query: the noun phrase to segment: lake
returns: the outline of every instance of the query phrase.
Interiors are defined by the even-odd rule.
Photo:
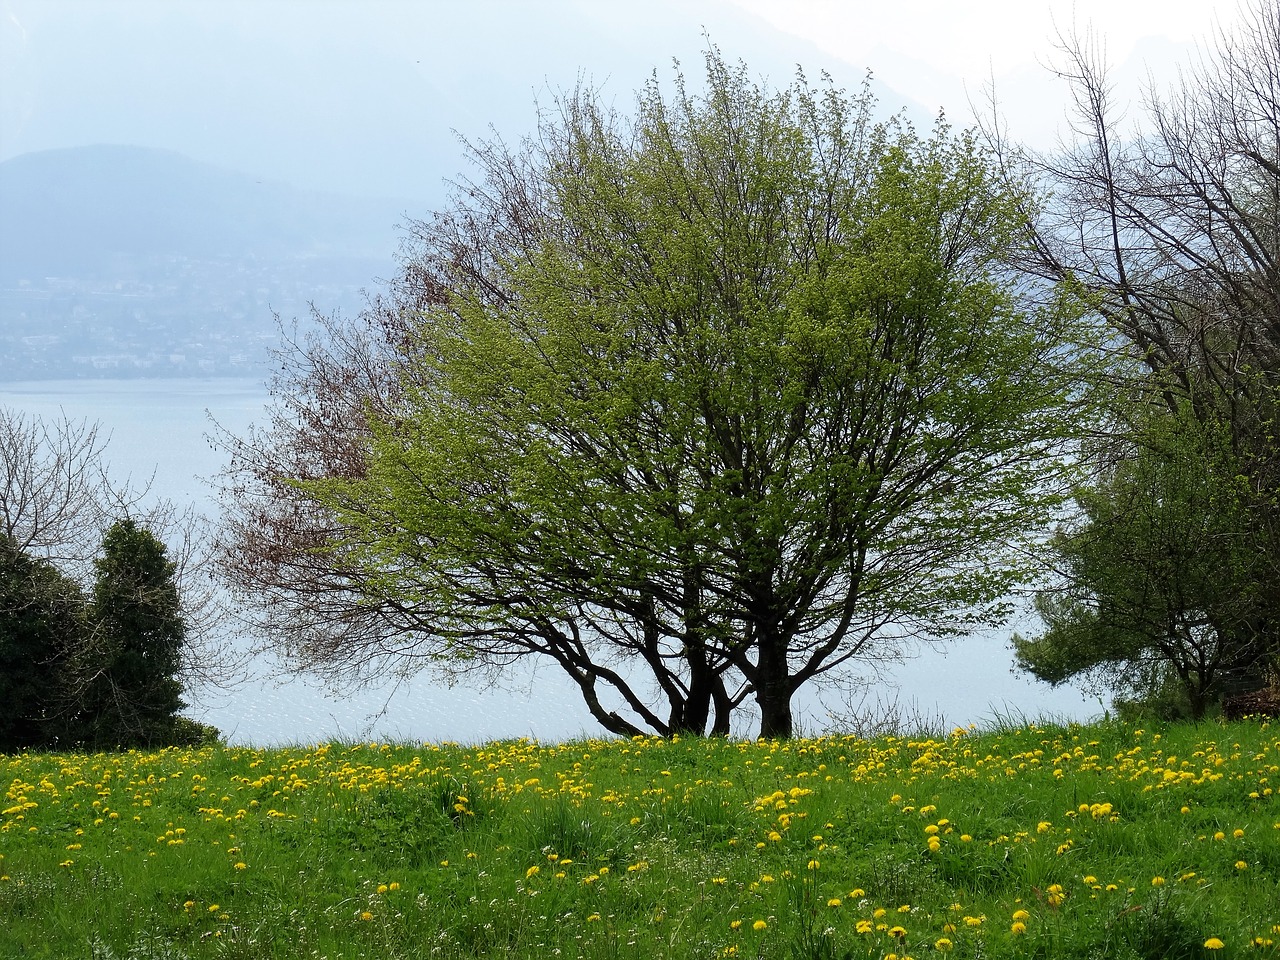
[[[258,658],[230,690],[189,689],[190,715],[220,728],[232,743],[249,745],[308,744],[331,739],[471,743],[503,738],[526,737],[548,742],[601,733],[570,682],[551,666],[525,670],[496,690],[442,685],[425,674],[403,682],[388,681],[357,690],[334,691],[267,658]],[[106,454],[112,478],[153,479],[154,494],[212,512],[214,507],[209,481],[224,465],[224,455],[207,441],[212,421],[241,434],[250,423],[264,421],[268,393],[262,382],[253,378],[0,382],[0,403],[39,416],[97,420],[110,438]],[[1071,689],[1053,689],[1012,672],[1007,630],[974,637],[946,647],[929,647],[912,659],[889,666],[866,703],[901,703],[911,712],[950,725],[981,724],[999,717],[1087,719],[1101,713],[1099,702]],[[832,727],[849,708],[847,696],[834,691],[821,696],[806,692],[797,697],[799,724],[806,733]]]

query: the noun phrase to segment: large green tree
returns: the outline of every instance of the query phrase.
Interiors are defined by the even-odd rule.
[[[407,309],[371,311],[376,340],[348,333],[333,352],[311,346],[273,433],[236,444],[226,568],[242,590],[267,592],[288,651],[308,665],[357,665],[379,655],[491,668],[531,654],[552,660],[574,679],[592,713],[610,732],[728,732],[732,710],[753,697],[764,737],[792,734],[792,696],[805,684],[923,638],[945,638],[999,618],[1008,588],[1023,574],[1020,551],[1055,501],[1054,460],[1072,425],[1064,411],[1074,392],[1075,303],[1015,286],[1004,269],[1027,197],[1003,184],[975,141],[939,123],[927,138],[900,122],[873,123],[871,98],[797,81],[781,92],[761,88],[711,50],[703,89],[644,87],[629,118],[615,115],[584,90],[565,99],[517,149],[494,141],[471,150],[480,174],[460,187],[453,206],[418,226],[397,292]],[[343,408],[359,413],[357,426],[325,431]]]

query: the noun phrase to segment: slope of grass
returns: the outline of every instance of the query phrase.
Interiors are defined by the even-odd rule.
[[[641,739],[542,745],[519,740],[481,746],[345,744],[278,750],[224,749],[0,758],[0,957],[101,958],[691,957],[918,958],[941,952],[959,957],[1174,958],[1280,956],[1280,812],[1273,789],[1280,766],[1280,733],[1265,723],[1140,728],[1109,722],[1065,727],[1032,724],[932,738],[834,736],[785,742]]]

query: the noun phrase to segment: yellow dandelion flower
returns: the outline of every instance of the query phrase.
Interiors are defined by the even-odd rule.
[[[763,931],[767,928],[767,922],[761,918],[754,921],[752,926],[753,930],[758,932]]]
[[[1012,934],[1017,935],[1025,934],[1027,928],[1026,924],[1020,921],[1012,923],[1010,929]]]
[[[1209,937],[1204,943],[1204,948],[1210,950],[1219,950],[1223,949],[1225,945],[1223,941],[1216,937]]]

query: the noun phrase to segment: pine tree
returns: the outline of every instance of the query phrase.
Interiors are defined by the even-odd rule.
[[[146,747],[171,743],[179,711],[184,707],[178,673],[185,634],[174,564],[168,559],[165,546],[152,534],[129,519],[115,523],[104,536],[100,557],[96,561],[91,613],[92,631],[77,664],[83,689],[77,726],[78,738],[93,747]]]

